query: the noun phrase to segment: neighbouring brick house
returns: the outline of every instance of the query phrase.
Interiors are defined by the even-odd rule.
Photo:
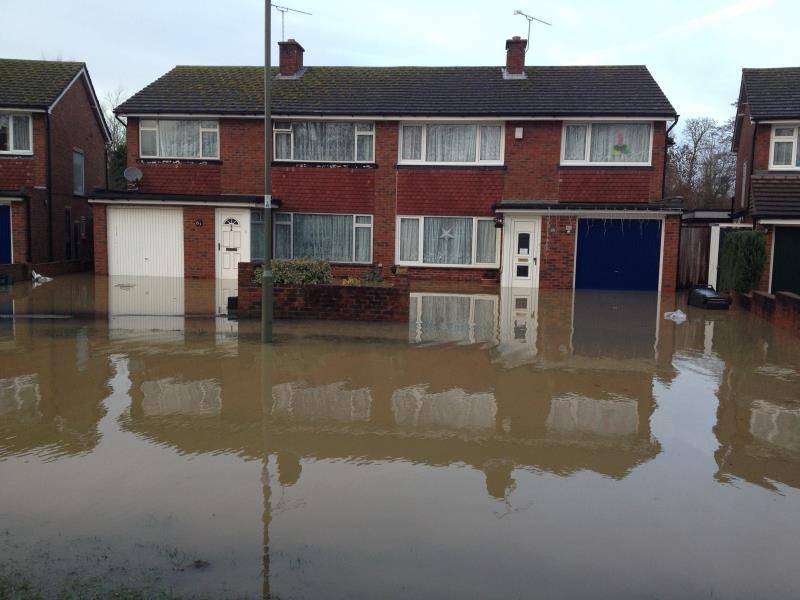
[[[771,292],[785,291],[800,293],[800,67],[786,68],[743,69],[734,133],[733,150],[737,153],[736,204],[735,215],[750,223],[765,232],[767,244],[767,262],[759,290]]]
[[[109,136],[85,63],[75,62],[0,59],[0,265],[16,265],[73,261],[92,262],[92,212],[85,195],[92,189],[106,185],[106,146]]]
[[[667,128],[678,116],[645,66],[524,67],[526,41],[516,37],[506,41],[506,67],[304,67],[304,50],[294,39],[280,43],[280,66],[273,70],[273,138],[274,256],[279,257],[319,257],[333,262],[335,275],[362,275],[372,268],[389,277],[400,268],[414,281],[474,281],[494,276],[507,286],[554,288],[586,287],[675,290],[681,206],[662,200]],[[96,272],[114,275],[165,275],[205,278],[235,278],[237,262],[263,258],[263,68],[178,66],[117,107],[117,114],[127,119],[128,164],[141,170],[141,179],[126,192],[94,191]]]

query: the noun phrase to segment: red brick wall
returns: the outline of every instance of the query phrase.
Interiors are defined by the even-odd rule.
[[[539,286],[543,289],[572,289],[574,281],[574,269],[577,226],[577,218],[573,216],[551,216],[542,218],[541,225],[540,265]],[[568,226],[572,228],[569,233],[565,230]]]
[[[680,240],[680,216],[677,215],[673,216],[668,216],[664,219],[662,273],[661,292],[673,292],[677,289],[678,267],[678,260]]]
[[[535,122],[507,122],[505,133],[505,173],[502,194],[503,199],[518,200],[559,200],[559,169],[562,123],[558,121],[537,121]],[[523,139],[515,140],[515,130],[518,126],[523,128]]]
[[[760,291],[756,291],[749,294],[742,294],[736,293],[735,297],[738,305],[769,321],[774,325],[800,336],[800,295],[788,292],[779,292],[774,295]]]
[[[73,224],[85,218],[87,235],[81,240],[79,233],[74,246],[80,259],[91,260],[92,254],[91,239],[88,234],[90,227],[91,211],[86,197],[73,195],[73,150],[82,150],[84,155],[84,188],[86,193],[106,186],[106,164],[105,139],[102,127],[92,106],[91,94],[86,78],[81,78],[66,93],[54,107],[51,115],[52,161],[51,169],[53,234],[53,260],[66,260],[65,210],[68,206],[71,210],[71,228],[74,232]]]
[[[93,220],[94,260],[94,271],[96,275],[108,275],[108,256],[107,233],[107,207],[103,204],[92,204]]]
[[[763,124],[759,124],[756,128],[756,136],[753,162],[755,170],[767,170],[769,167],[769,153],[770,149],[771,125]]]
[[[216,274],[215,263],[216,259],[215,208],[197,207],[183,207],[184,239],[184,273],[186,278],[214,278]],[[202,219],[203,225],[199,227],[195,225],[195,220]]]
[[[274,315],[276,319],[304,319],[407,322],[409,315],[409,282],[407,277],[398,277],[393,281],[394,285],[374,286],[308,285],[274,285]],[[238,274],[238,304],[237,313],[240,318],[255,318],[260,315],[262,288],[252,283],[253,263],[240,263]]]
[[[766,292],[770,292],[770,283],[772,264],[772,248],[774,241],[774,226],[762,226],[761,230],[762,230],[765,236],[765,245],[766,255],[764,269],[759,283],[758,290]]]
[[[13,251],[13,263],[20,263],[27,262],[27,222],[26,207],[30,200],[19,201],[11,201],[11,223]]]

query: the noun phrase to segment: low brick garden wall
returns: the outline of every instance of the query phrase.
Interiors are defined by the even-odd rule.
[[[788,292],[778,292],[774,295],[765,292],[755,291],[747,294],[736,293],[735,298],[738,305],[767,320],[777,327],[784,329],[800,336],[800,295]]]
[[[279,319],[304,319],[407,322],[409,315],[409,303],[410,295],[408,277],[394,277],[391,284],[376,286],[310,285],[274,285],[274,318]],[[260,285],[253,284],[253,270],[257,265],[250,263],[239,263],[237,313],[239,318],[256,318],[260,316],[262,292]]]

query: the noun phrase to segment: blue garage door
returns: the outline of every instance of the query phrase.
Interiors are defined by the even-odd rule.
[[[11,241],[10,206],[0,206],[0,264],[11,264]]]
[[[657,290],[660,263],[661,233],[662,221],[653,219],[579,219],[576,264],[576,289]]]

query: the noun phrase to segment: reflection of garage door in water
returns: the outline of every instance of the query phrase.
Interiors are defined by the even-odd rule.
[[[775,227],[775,244],[773,260],[772,287],[772,292],[785,291],[796,293],[800,293],[800,227]]]
[[[578,220],[578,231],[575,288],[580,289],[658,290],[659,280],[662,220],[657,219],[582,219]]]
[[[109,275],[184,277],[183,253],[183,227],[182,208],[135,208],[109,207],[107,211],[108,243],[108,261]]]

